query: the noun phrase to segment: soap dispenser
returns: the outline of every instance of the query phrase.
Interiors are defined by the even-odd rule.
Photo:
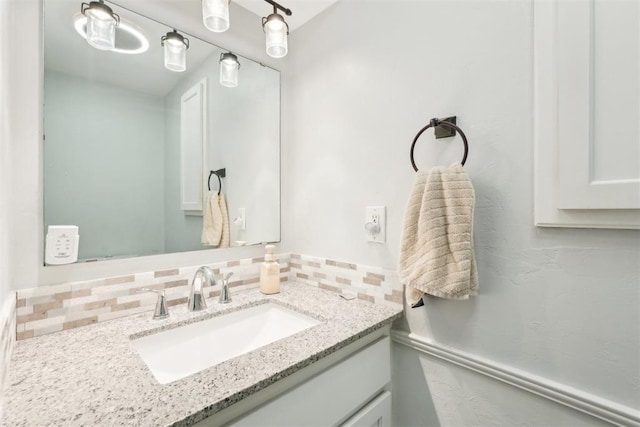
[[[260,291],[264,294],[274,294],[280,292],[280,267],[275,258],[273,251],[275,247],[274,245],[266,245],[265,248],[266,252],[264,261],[262,264],[260,278]]]

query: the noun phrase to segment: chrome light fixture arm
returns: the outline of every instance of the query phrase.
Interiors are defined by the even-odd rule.
[[[164,47],[167,40],[173,41],[176,43],[180,44],[180,43],[184,44],[185,47],[188,51],[189,47],[189,39],[180,34],[176,29],[173,29],[173,30],[169,32],[164,36],[161,37],[161,46]]]
[[[104,3],[104,0],[99,0],[97,1],[92,1],[89,3],[84,3],[86,2],[81,3],[81,13],[86,16],[86,11],[90,9],[99,10],[106,14],[111,16],[115,21],[118,27],[120,23],[120,17],[118,14],[114,13],[112,9]]]
[[[289,9],[272,0],[263,0],[266,2],[270,4],[274,7],[274,13],[277,13],[278,8],[280,10],[288,16],[292,16],[292,11]]]

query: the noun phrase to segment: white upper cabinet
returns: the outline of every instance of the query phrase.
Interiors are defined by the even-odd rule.
[[[542,226],[623,228],[640,228],[640,3],[636,0],[549,0],[534,2],[535,54],[535,170],[536,224]]]
[[[201,212],[203,208],[205,178],[206,151],[207,129],[207,82],[205,78],[182,95],[181,100],[181,119],[180,136],[181,150],[180,154],[181,176],[181,209],[185,211],[194,211]]]

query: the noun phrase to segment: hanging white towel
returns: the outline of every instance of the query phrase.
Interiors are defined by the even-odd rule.
[[[475,197],[473,187],[460,163],[455,163],[449,167],[436,167],[427,172],[418,171],[405,215],[399,260],[399,275],[406,288],[406,299],[410,305],[418,304],[424,293],[440,297],[452,299],[466,299],[471,295],[477,295],[478,289],[477,273],[473,245],[473,213]]]
[[[226,248],[230,246],[230,236],[229,223],[228,212],[225,198],[223,193],[218,196],[218,203],[221,219],[221,235],[219,243],[219,248]]]
[[[201,244],[209,246],[218,246],[221,241],[223,226],[223,218],[219,202],[219,195],[215,192],[209,192],[205,202],[205,207],[203,215],[203,227],[201,239]],[[225,206],[225,212],[226,210],[226,204]]]

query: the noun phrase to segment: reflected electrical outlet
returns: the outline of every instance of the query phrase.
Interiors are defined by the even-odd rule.
[[[238,211],[238,215],[233,221],[240,231],[245,231],[246,229],[246,209],[244,208],[239,208]]]

